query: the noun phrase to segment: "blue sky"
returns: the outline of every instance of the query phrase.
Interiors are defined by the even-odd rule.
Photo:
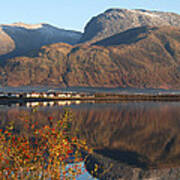
[[[109,8],[114,8],[141,9],[157,10],[175,12],[180,14],[180,0],[31,0],[27,1],[23,0],[1,0],[0,5],[0,24],[7,24],[17,22],[21,22],[34,24],[43,22],[44,23],[49,23],[57,26],[61,28],[78,30],[83,31],[85,25],[91,17],[96,15],[104,11]]]

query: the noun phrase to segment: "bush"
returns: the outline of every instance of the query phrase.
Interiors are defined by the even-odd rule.
[[[2,179],[55,179],[75,179],[76,176],[82,174],[81,167],[80,163],[73,166],[68,166],[69,163],[77,163],[83,160],[82,157],[82,150],[89,151],[85,141],[81,140],[74,136],[70,133],[72,118],[70,110],[65,110],[62,117],[58,122],[54,123],[53,121],[53,117],[49,117],[49,125],[44,125],[43,127],[39,127],[37,123],[32,124],[32,122],[26,122],[25,127],[32,134],[25,134],[21,135],[16,132],[13,122],[9,123],[7,127],[0,129],[0,175]]]

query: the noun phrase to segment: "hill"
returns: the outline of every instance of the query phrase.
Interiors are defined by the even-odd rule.
[[[81,36],[80,32],[71,31],[57,28],[48,24],[40,24],[32,25],[21,23],[16,23],[14,24],[4,25],[0,25],[0,60],[4,60],[5,59],[24,55],[28,52],[34,49],[37,49],[45,45],[51,44],[59,42],[64,42],[70,44],[74,44],[79,40]]]
[[[157,27],[170,25],[180,27],[180,15],[173,13],[166,12],[152,11],[139,9],[135,10],[121,9],[108,9],[108,10],[94,17],[89,21],[85,27],[84,33],[80,41],[81,42],[89,42],[89,43],[98,41],[116,34],[127,30],[133,28],[143,26],[157,26]]]
[[[151,88],[180,89],[180,28],[169,26],[165,26],[163,27],[142,27],[131,29],[90,45],[85,44],[73,46],[63,43],[59,43],[43,47],[38,50],[32,52],[27,56],[10,59],[4,64],[0,66],[0,84],[6,86],[39,85],[52,85],[64,87],[76,86],[107,87],[116,87]]]

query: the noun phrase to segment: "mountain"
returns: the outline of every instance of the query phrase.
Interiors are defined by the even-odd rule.
[[[133,28],[143,26],[165,26],[170,25],[180,27],[180,15],[173,13],[165,12],[153,11],[137,9],[138,10],[118,9],[108,9],[107,11],[92,18],[85,27],[84,33],[80,41],[81,43],[85,42],[89,42],[89,43],[98,41],[124,31]]]
[[[0,66],[0,84],[4,86],[42,85],[52,85],[64,87],[74,86],[109,87],[116,87],[151,88],[180,89],[180,28],[171,26],[157,27],[149,27],[145,26],[132,29],[125,31],[95,43],[91,45],[83,44],[73,46],[64,43],[60,43],[44,46],[38,50],[34,50],[27,57],[19,57],[7,60],[6,63]]]
[[[14,24],[4,25],[0,25],[0,60],[24,55],[28,52],[34,49],[38,49],[44,45],[46,45],[59,42],[63,42],[71,44],[75,44],[81,37],[81,33],[79,32],[71,31],[57,28],[48,24],[40,24],[32,25],[21,23],[16,23]]]

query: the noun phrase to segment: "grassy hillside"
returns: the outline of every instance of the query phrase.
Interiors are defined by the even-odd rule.
[[[162,27],[142,27],[131,29],[95,43],[92,45],[86,45],[84,44],[73,46],[61,43],[43,47],[37,51],[33,51],[27,56],[10,59],[0,67],[0,84],[6,86],[35,85],[53,85],[66,87],[69,86],[80,86],[103,87],[123,87],[146,88],[168,88],[176,89],[180,88],[180,29],[172,26],[166,26]]]

